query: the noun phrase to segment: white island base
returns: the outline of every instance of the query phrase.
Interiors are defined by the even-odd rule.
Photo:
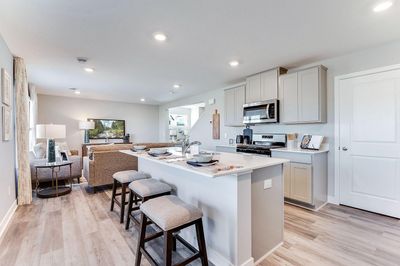
[[[139,170],[150,173],[153,177],[169,184],[173,187],[173,193],[186,202],[194,205],[203,210],[203,220],[206,243],[209,260],[216,265],[253,265],[267,256],[272,250],[283,242],[284,203],[282,173],[285,160],[249,155],[230,154],[222,153],[218,157],[221,163],[235,162],[242,161],[245,165],[240,171],[230,170],[224,175],[218,175],[208,174],[198,168],[182,164],[170,163],[151,157],[146,154],[138,154],[128,151],[121,151],[138,157],[138,164]],[[191,244],[197,247],[194,228],[181,230],[181,236]],[[264,189],[264,180],[272,180],[272,187]],[[261,166],[265,159],[265,167]]]

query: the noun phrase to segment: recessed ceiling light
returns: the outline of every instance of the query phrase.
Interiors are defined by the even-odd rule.
[[[175,84],[174,83],[173,88],[178,89],[182,86],[179,84]]]
[[[79,95],[80,93],[80,91],[78,89],[74,88],[69,88],[69,90],[70,90],[75,94]]]
[[[381,12],[389,8],[393,5],[393,2],[391,1],[386,1],[382,2],[376,5],[373,9],[374,12]]]
[[[94,68],[89,67],[85,67],[84,69],[85,71],[90,73],[94,72]]]
[[[167,37],[164,33],[158,32],[153,34],[154,39],[160,42],[162,42],[166,41]]]
[[[145,102],[145,99],[143,98],[140,99],[141,102]]]
[[[232,60],[234,61],[230,61],[229,64],[231,67],[237,67],[239,64],[240,63],[236,60]]]

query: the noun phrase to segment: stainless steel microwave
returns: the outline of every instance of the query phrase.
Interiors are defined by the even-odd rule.
[[[265,101],[246,104],[243,105],[243,124],[252,124],[271,123],[275,123],[279,122],[279,102],[276,98],[272,100]]]

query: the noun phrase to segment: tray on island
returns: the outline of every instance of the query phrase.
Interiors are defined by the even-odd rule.
[[[186,163],[193,166],[198,167],[211,166],[216,164],[220,161],[218,160],[212,160],[209,162],[199,162],[192,160],[187,160],[187,162]]]

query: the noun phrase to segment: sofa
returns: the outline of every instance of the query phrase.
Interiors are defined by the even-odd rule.
[[[42,165],[47,162],[47,158],[39,158],[35,157],[34,153],[31,152],[30,164],[31,174],[31,179],[33,184],[36,184],[37,181],[42,182],[47,182],[52,180],[52,172],[50,168],[41,168],[37,169],[37,180],[36,177],[36,170],[35,165]],[[77,179],[78,183],[80,182],[80,178],[82,175],[82,162],[81,158],[78,154],[78,151],[71,150],[68,160],[72,162],[71,171],[71,175],[72,179]],[[60,172],[58,172],[58,180],[64,180],[70,178],[70,168],[66,166],[60,168]]]
[[[138,170],[138,161],[137,157],[128,155],[124,153],[119,152],[119,150],[126,150],[130,149],[135,145],[144,145],[149,148],[164,147],[170,147],[175,145],[172,143],[138,143],[134,144],[116,144],[98,145],[90,146],[88,149],[88,156],[83,157],[83,176],[88,180],[88,192],[95,192],[96,188],[105,185],[111,185],[113,182],[113,174],[119,171],[130,170]]]

